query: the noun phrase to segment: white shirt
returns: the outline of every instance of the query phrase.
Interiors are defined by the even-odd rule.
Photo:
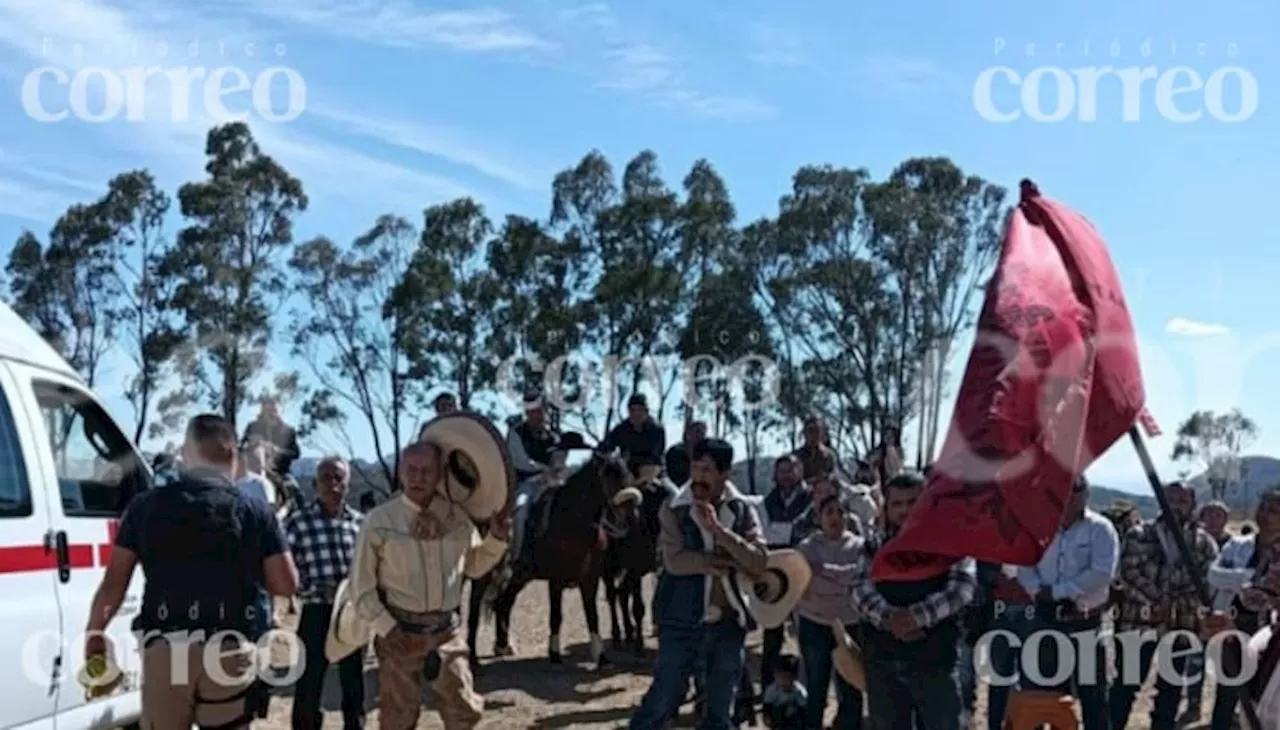
[[[1254,578],[1255,568],[1249,566],[1255,551],[1255,535],[1234,537],[1227,542],[1208,570],[1207,581],[1213,592],[1213,610],[1218,611],[1227,610],[1235,599]]]
[[[248,473],[236,482],[236,486],[246,495],[261,500],[269,506],[274,506],[274,487],[267,478],[259,474]]]
[[[1105,605],[1109,597],[1111,585],[1117,573],[1119,558],[1119,540],[1117,532],[1109,519],[1087,507],[1081,519],[1060,530],[1037,566],[1018,568],[1018,579],[1025,591],[1033,597],[1045,586],[1050,586],[1053,600],[1072,600],[1080,611],[1089,611]]]

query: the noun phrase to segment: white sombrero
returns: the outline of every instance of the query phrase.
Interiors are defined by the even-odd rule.
[[[343,580],[338,587],[335,596],[332,612],[325,640],[325,655],[330,663],[335,663],[366,646],[372,639],[371,629],[367,623],[359,620],[355,608],[349,601],[347,580]]]
[[[441,415],[426,424],[422,431],[421,440],[435,444],[442,450],[445,468],[445,494],[468,513],[474,521],[487,521],[507,505],[515,479],[515,474],[505,441],[494,427],[483,417],[469,412],[453,412]]]
[[[638,467],[637,474],[637,480],[640,484],[649,485],[659,483],[662,473],[662,467],[658,465],[646,465]]]
[[[726,578],[731,595],[741,596],[748,611],[764,628],[776,628],[782,625],[793,610],[808,586],[812,573],[808,561],[796,550],[785,549],[770,552],[765,571],[762,575],[754,579],[736,571]]]
[[[840,621],[835,621],[830,625],[835,639],[835,647],[832,652],[833,665],[836,671],[845,682],[856,689],[865,692],[866,688],[866,676],[862,650],[858,645],[848,634],[844,625]]]
[[[640,490],[634,487],[625,487],[618,492],[613,498],[611,502],[614,506],[621,506],[629,503],[638,505],[644,502],[644,497]]]

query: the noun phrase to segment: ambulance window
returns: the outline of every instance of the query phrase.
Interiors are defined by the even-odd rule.
[[[149,486],[149,477],[132,445],[101,407],[81,391],[64,385],[38,380],[32,384],[39,403],[58,477],[64,514],[73,517],[119,517],[132,497]]]
[[[23,452],[7,397],[0,388],[0,518],[9,518],[30,516],[33,512],[32,500]]]

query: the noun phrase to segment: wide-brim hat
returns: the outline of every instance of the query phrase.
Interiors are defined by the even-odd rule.
[[[798,551],[787,549],[769,552],[765,572],[756,578],[751,578],[738,571],[733,572],[728,579],[732,582],[735,593],[743,598],[747,609],[759,624],[768,629],[780,627],[795,607],[807,588],[813,573],[808,562]]]
[[[336,590],[333,607],[325,640],[324,654],[330,663],[336,663],[355,652],[364,648],[372,639],[371,627],[367,623],[360,620],[348,597],[348,580],[343,580]]]
[[[630,503],[638,505],[642,504],[644,500],[642,492],[638,489],[634,487],[626,487],[622,489],[612,498],[611,503],[615,506],[621,506]]]
[[[848,634],[844,625],[837,620],[831,623],[831,628],[835,642],[835,647],[832,651],[833,666],[840,677],[848,684],[856,689],[865,692],[866,688],[866,677],[862,649]]]
[[[637,481],[642,484],[650,484],[657,483],[660,479],[663,471],[661,465],[642,465],[637,468]]]
[[[458,411],[441,415],[424,425],[421,440],[434,444],[441,449],[444,463],[444,488],[446,496],[465,510],[473,520],[482,522],[488,520],[507,505],[515,480],[515,473],[505,441],[488,420],[474,413]]]

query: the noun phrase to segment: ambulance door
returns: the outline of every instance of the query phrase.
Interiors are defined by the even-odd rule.
[[[0,662],[0,683],[5,699],[0,705],[0,727],[18,726],[48,718],[55,712],[58,687],[61,611],[57,601],[59,573],[48,495],[55,480],[42,470],[38,447],[39,423],[26,409],[22,389],[5,360],[0,360],[0,655],[8,660]]]
[[[50,509],[55,540],[65,545],[63,569],[58,582],[58,596],[63,614],[64,670],[56,710],[61,714],[86,702],[83,688],[76,679],[83,663],[84,629],[111,550],[119,519],[132,497],[150,487],[150,473],[134,447],[90,391],[74,379],[41,369],[24,368],[28,392],[42,429],[41,456],[45,469],[55,475],[60,500]],[[125,690],[137,690],[141,663],[136,641],[131,632],[131,622],[141,608],[143,578],[140,565],[135,572],[124,603],[107,629],[117,662],[125,673]]]

